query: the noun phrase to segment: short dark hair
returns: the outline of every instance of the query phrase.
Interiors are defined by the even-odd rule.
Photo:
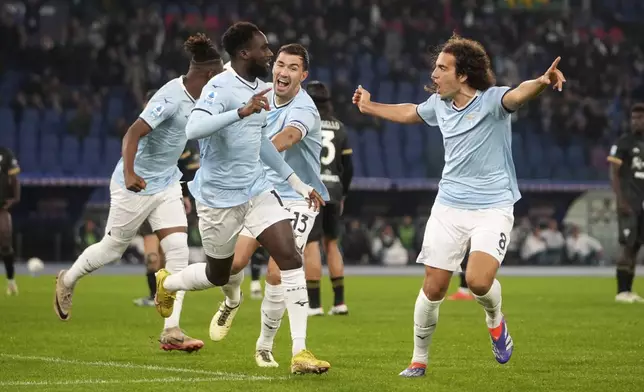
[[[221,60],[221,57],[214,44],[204,33],[197,33],[186,40],[184,44],[184,49],[192,55],[192,61],[195,63],[199,63],[216,60]]]
[[[317,108],[321,115],[326,116],[333,116],[333,106],[331,102],[331,95],[330,91],[327,86],[323,83],[317,80],[309,82],[306,86],[305,90],[313,100]]]
[[[633,104],[631,108],[631,113],[643,113],[644,111],[644,103],[640,102]]]
[[[441,52],[453,55],[455,59],[456,76],[467,76],[466,82],[469,86],[478,90],[484,91],[496,84],[496,78],[492,70],[490,58],[482,45],[477,41],[461,37],[458,34],[454,33],[447,42],[438,48],[434,56],[434,63]]]
[[[253,39],[254,34],[261,32],[257,26],[249,22],[237,22],[228,28],[222,37],[222,45],[224,49],[231,57],[235,57],[238,52],[239,51],[247,46],[249,42]]]
[[[302,60],[304,70],[308,72],[309,66],[309,54],[307,50],[303,45],[295,43],[290,43],[292,44],[283,45],[278,51],[277,55],[279,56],[280,53],[286,53],[286,54],[299,56]]]

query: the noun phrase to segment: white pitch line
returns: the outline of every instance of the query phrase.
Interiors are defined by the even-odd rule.
[[[7,386],[51,386],[74,385],[82,385],[113,384],[130,384],[153,383],[191,383],[204,382],[227,381],[246,381],[246,378],[234,377],[221,377],[199,378],[188,378],[171,377],[167,378],[156,378],[126,379],[122,380],[114,379],[87,379],[60,381],[14,381],[0,382],[0,387]]]
[[[285,378],[281,377],[277,377],[255,376],[243,374],[239,374],[215,371],[202,370],[198,369],[180,368],[165,366],[149,365],[126,362],[100,361],[85,361],[53,357],[27,356],[12,354],[0,353],[0,358],[7,358],[16,360],[49,362],[49,363],[104,367],[115,368],[140,369],[154,371],[199,374],[214,377],[228,378],[232,379],[235,378],[243,380],[256,381],[267,381]]]

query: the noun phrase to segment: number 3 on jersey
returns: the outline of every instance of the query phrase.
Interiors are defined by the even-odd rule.
[[[293,221],[293,230],[298,232],[301,234],[305,233],[307,229],[307,222],[310,218],[308,216],[302,213],[296,211],[294,212],[295,218]]]
[[[334,160],[336,155],[336,149],[334,143],[333,145],[333,140],[335,136],[335,132],[328,130],[322,130],[322,145],[323,149],[326,148],[326,153],[323,152],[321,159],[321,164],[327,166],[331,164]]]

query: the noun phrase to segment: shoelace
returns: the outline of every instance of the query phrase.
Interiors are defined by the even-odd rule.
[[[233,309],[224,304],[224,309],[217,322],[219,326],[223,326],[225,323],[230,314]]]
[[[261,350],[260,349],[259,354],[261,358],[264,362],[271,362],[271,359],[268,351],[266,350]]]

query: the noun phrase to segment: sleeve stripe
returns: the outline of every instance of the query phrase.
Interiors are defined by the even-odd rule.
[[[501,105],[505,111],[509,114],[515,113],[512,111],[505,107],[505,105],[503,103],[503,99],[506,94],[512,90],[510,87],[502,96],[501,99]]]
[[[142,117],[139,116],[138,118],[146,124],[149,128],[153,130],[154,128],[151,124]]]
[[[185,159],[191,155],[192,154],[191,151],[185,151],[180,157],[180,159]]]
[[[212,113],[207,110],[200,108],[195,108],[191,111],[193,112],[198,111],[202,111],[209,114],[210,115],[212,115]]]
[[[608,162],[613,163],[619,165],[620,165],[624,162],[620,159],[612,156],[609,156],[606,158]]]
[[[341,155],[348,155],[353,153],[353,150],[351,149],[344,149],[346,150],[342,150]]]
[[[8,170],[8,175],[11,176],[19,174],[21,171],[22,170],[18,167],[13,168]]]
[[[307,126],[302,122],[298,120],[291,120],[287,125],[287,126],[291,126],[298,129],[302,132],[302,137],[304,137],[308,134],[309,130]]]
[[[185,168],[189,170],[194,170],[199,169],[200,165],[199,163],[192,163],[185,166]]]

